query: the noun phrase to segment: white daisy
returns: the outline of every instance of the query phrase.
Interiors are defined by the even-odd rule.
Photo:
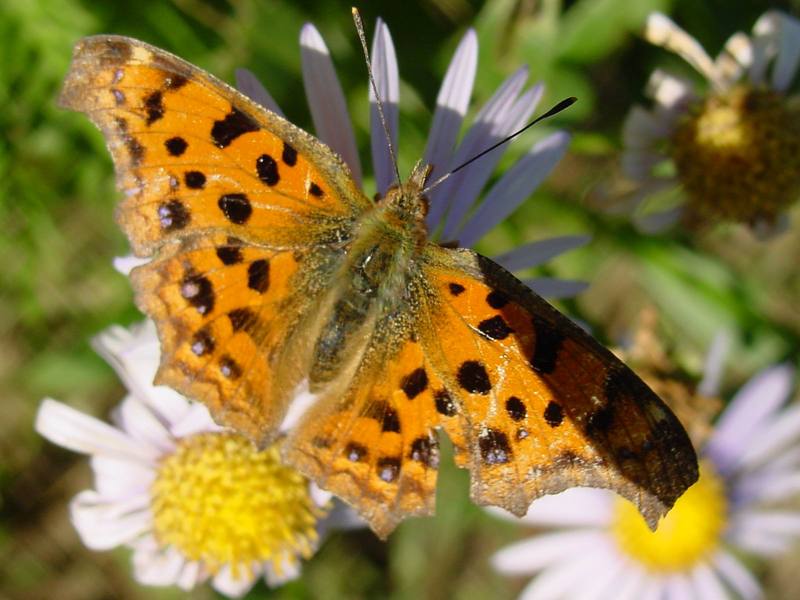
[[[792,388],[793,370],[784,364],[763,371],[738,392],[720,418],[701,451],[700,480],[681,497],[654,533],[650,531],[632,504],[605,490],[583,488],[536,500],[522,522],[546,531],[500,550],[491,558],[494,568],[505,575],[535,576],[521,594],[521,598],[541,600],[598,598],[672,600],[746,598],[761,598],[761,587],[738,555],[745,554],[764,558],[786,551],[800,539],[800,511],[777,508],[774,504],[795,496],[800,489],[800,405],[784,406]],[[710,372],[697,393],[709,394],[718,378]],[[491,512],[513,519],[501,510]]]
[[[789,94],[800,60],[800,22],[784,13],[769,10],[756,23],[751,37],[739,32],[730,38],[715,61],[711,59],[696,40],[661,13],[650,14],[644,35],[649,41],[677,53],[708,80],[708,90],[698,91],[690,82],[657,69],[652,75],[646,92],[655,100],[651,111],[635,105],[627,117],[623,133],[625,148],[622,163],[624,173],[639,186],[620,208],[631,211],[639,209],[634,218],[643,230],[658,231],[680,220],[690,226],[712,224],[721,220],[748,223],[762,237],[786,228],[785,208],[800,196],[800,110],[795,96]],[[653,207],[670,195],[677,205],[665,210]]]
[[[476,114],[472,124],[458,144],[457,138],[468,109],[477,65],[478,45],[476,33],[471,28],[461,40],[450,63],[440,89],[423,160],[434,167],[428,182],[433,181],[521,127],[530,119],[543,92],[541,83],[525,89],[529,71],[524,66],[510,76]],[[538,142],[479,199],[481,193],[508,145],[503,145],[454,175],[431,192],[428,224],[432,237],[445,241],[457,240],[460,246],[471,247],[490,230],[520,206],[542,182],[566,151],[570,138],[564,131],[556,131]],[[327,46],[314,26],[306,23],[300,34],[303,80],[317,137],[339,153],[350,169],[357,183],[362,183],[362,169],[346,104]],[[399,73],[396,55],[388,26],[378,18],[371,54],[371,63],[394,149],[398,138]],[[587,243],[590,237],[577,235],[553,238],[524,245],[493,258],[509,270],[520,271],[535,267],[562,253]],[[384,194],[395,178],[384,130],[380,122],[374,95],[370,89],[372,159],[377,193]],[[575,295],[585,288],[585,282],[535,277],[524,281],[540,294],[551,298]],[[236,72],[237,85],[242,92],[271,110],[284,115],[272,97],[250,72],[242,69]]]
[[[154,327],[149,321],[129,329],[114,326],[96,339],[96,348],[115,368],[131,392],[112,414],[112,426],[51,399],[44,399],[36,416],[35,430],[55,444],[90,456],[96,485],[73,498],[70,507],[71,519],[83,542],[92,550],[108,550],[120,546],[132,547],[135,578],[144,585],[176,585],[188,590],[210,578],[215,589],[232,598],[246,593],[261,576],[272,587],[299,576],[301,559],[311,557],[324,534],[330,527],[350,527],[360,523],[353,513],[292,469],[281,465],[276,447],[260,452],[243,436],[216,426],[204,406],[190,402],[169,388],[152,386],[161,351]]]

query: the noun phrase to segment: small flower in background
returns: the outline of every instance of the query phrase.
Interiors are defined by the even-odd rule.
[[[647,91],[656,103],[651,111],[636,105],[628,115],[623,132],[625,150],[622,159],[624,173],[639,186],[620,208],[629,212],[641,208],[633,218],[644,231],[658,231],[680,220],[689,227],[709,225],[722,221],[748,223],[761,238],[780,232],[787,226],[786,208],[800,196],[800,103],[788,93],[800,62],[800,21],[778,11],[768,11],[756,22],[751,38],[738,32],[730,38],[715,61],[710,58],[696,40],[661,13],[653,13],[646,22],[645,39],[678,54],[708,80],[708,91],[698,92],[691,83],[658,69],[652,74]],[[652,208],[654,201],[680,186],[679,204],[666,210]]]
[[[537,84],[525,90],[529,70],[523,66],[508,78],[478,112],[472,125],[457,145],[457,138],[469,105],[477,66],[478,45],[476,33],[470,29],[458,45],[439,92],[423,161],[433,166],[429,184],[527,123],[542,96],[544,86]],[[563,156],[570,140],[568,133],[557,131],[538,142],[488,190],[480,201],[479,196],[508,146],[503,145],[454,175],[431,191],[428,227],[432,237],[445,241],[457,240],[461,247],[471,247],[526,200]],[[300,35],[303,74],[306,93],[317,136],[341,156],[359,185],[362,181],[362,170],[347,106],[327,47],[315,26],[306,23]],[[371,64],[384,109],[394,149],[398,138],[399,75],[396,54],[388,27],[379,18],[371,52]],[[588,236],[563,236],[530,243],[495,257],[496,261],[511,271],[520,271],[537,266],[558,255],[589,242]],[[384,131],[379,119],[374,95],[370,89],[372,159],[377,191],[382,196],[394,182],[394,173]],[[535,278],[524,281],[541,295],[553,298],[572,296],[586,288],[585,282],[547,278]],[[242,69],[237,71],[237,87],[252,99],[278,114],[284,114],[264,87],[252,73]]]
[[[501,573],[516,576],[535,575],[520,597],[541,600],[560,598],[671,599],[695,599],[759,598],[763,594],[760,585],[739,557],[739,553],[766,559],[786,551],[800,539],[800,510],[775,508],[774,504],[794,497],[800,489],[800,405],[784,406],[792,388],[793,370],[784,364],[761,372],[738,392],[708,435],[700,453],[700,479],[676,503],[655,532],[651,532],[633,505],[606,490],[579,488],[536,500],[522,522],[545,531],[500,550],[492,558],[492,566]],[[721,364],[721,348],[718,342],[708,361],[705,377],[696,391],[698,397],[715,395]],[[491,513],[519,522],[516,518],[501,510],[489,509]]]
[[[301,559],[311,558],[324,534],[331,528],[361,526],[357,516],[295,471],[282,465],[275,446],[260,452],[244,437],[215,425],[204,406],[190,402],[169,388],[152,386],[161,352],[153,324],[148,321],[129,330],[115,326],[97,338],[95,347],[113,365],[131,392],[113,414],[114,427],[49,398],[42,402],[36,418],[36,431],[61,447],[90,455],[96,486],[75,496],[70,507],[72,522],[84,543],[93,550],[108,550],[120,546],[132,547],[135,578],[143,584],[161,586],[176,585],[188,591],[210,578],[215,589],[231,598],[246,593],[261,576],[272,587],[299,576]]]

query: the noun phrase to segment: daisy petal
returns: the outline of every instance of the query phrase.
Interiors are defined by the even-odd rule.
[[[351,123],[347,110],[344,94],[338,79],[327,47],[318,31],[311,23],[303,25],[300,38],[302,70],[305,89],[317,137],[338,153],[349,167],[353,178],[357,185],[361,184],[361,167]]]
[[[571,280],[543,277],[538,278],[524,279],[523,282],[535,292],[542,297],[550,299],[569,298],[576,296],[586,290],[589,286],[589,282],[578,280]]]
[[[500,255],[495,256],[493,260],[510,271],[517,271],[538,266],[566,252],[585,245],[591,241],[591,236],[581,235],[555,237],[526,244]]]
[[[264,577],[269,587],[273,588],[278,587],[290,581],[297,579],[301,573],[301,567],[299,561],[295,560],[291,561],[288,560],[283,562],[280,575],[277,573],[271,563],[265,563],[264,568]]]
[[[133,269],[148,263],[151,261],[151,257],[137,257],[133,255],[127,255],[122,257],[115,257],[112,262],[116,271],[126,276],[130,275],[130,274]]]
[[[235,70],[236,87],[241,92],[255,102],[284,118],[284,114],[274,99],[256,76],[248,69],[240,68]]]
[[[157,448],[161,454],[169,452],[175,447],[169,431],[159,419],[143,404],[134,397],[129,395],[123,401],[118,409],[121,421],[121,427],[129,436],[145,445]]]
[[[788,365],[780,365],[763,371],[750,380],[736,395],[724,412],[703,451],[713,459],[718,470],[728,474],[735,466],[744,450],[748,448],[751,440],[763,427],[785,401],[791,388],[792,370]]]
[[[564,132],[556,132],[534,145],[526,156],[517,162],[490,190],[458,235],[461,244],[465,247],[471,247],[487,232],[519,207],[549,174],[565,153],[571,137]],[[447,236],[447,229],[443,235]]]
[[[661,232],[678,222],[684,210],[683,206],[678,206],[665,211],[648,213],[643,215],[635,215],[633,219],[634,223],[641,232],[652,234]]]
[[[775,502],[791,498],[800,492],[800,471],[791,473],[779,475],[768,473],[761,477],[747,476],[737,487],[734,492],[736,499],[747,503],[766,502]]]
[[[94,474],[95,484],[98,493],[107,499],[123,499],[133,495],[147,493],[155,477],[154,469],[138,462],[102,455],[91,456],[91,466]]]
[[[670,132],[674,125],[674,121],[682,106],[695,99],[697,95],[693,92],[691,83],[685,80],[668,73],[660,69],[656,69],[651,75],[646,86],[646,94],[653,98],[662,109],[657,113],[657,117],[669,126]]]
[[[711,346],[707,354],[705,364],[703,371],[703,377],[697,387],[697,393],[707,396],[714,396],[718,394],[726,357],[731,347],[731,334],[724,330],[717,333],[712,341]]]
[[[675,573],[668,576],[665,581],[664,594],[664,600],[693,600],[697,597],[690,581],[687,576],[682,573]]]
[[[743,75],[745,67],[752,63],[752,45],[748,36],[740,32],[730,37],[715,62],[715,67],[720,76],[730,84],[737,82]]]
[[[453,189],[455,196],[442,233],[443,239],[457,239],[461,234],[462,222],[491,175],[507,147],[506,143],[480,158],[459,173],[463,175],[459,186]],[[490,208],[485,209],[494,219],[492,226],[498,223],[497,215],[503,214],[502,206],[496,213],[492,206],[496,203],[492,198],[502,198],[509,204],[513,204],[515,197],[512,192],[519,187],[528,187],[526,177],[515,177],[512,182],[512,173],[520,174],[519,167],[524,162],[534,162],[537,170],[530,179],[536,181],[534,188],[549,172],[542,174],[541,170],[549,164],[549,159],[560,151],[559,142],[557,133],[542,141],[531,149],[530,153],[505,174],[496,187],[500,187],[499,192],[490,191],[482,202]],[[543,93],[543,86],[538,84],[517,99],[500,122],[485,146],[479,148],[479,153],[519,128],[530,118]],[[471,245],[461,242],[462,247]],[[503,194],[504,189],[509,193]]]
[[[594,550],[596,546],[605,540],[604,534],[598,531],[583,531],[579,530],[544,534],[512,544],[498,551],[491,557],[490,562],[495,570],[506,575],[522,575],[531,574],[548,566],[553,565],[568,557],[579,556]]]
[[[780,418],[767,425],[752,437],[752,441],[742,453],[739,462],[739,469],[753,469],[767,462],[771,457],[779,454],[785,449],[800,439],[800,406],[796,405],[780,414]]]
[[[473,29],[469,29],[460,42],[449,65],[437,97],[436,108],[433,118],[423,161],[433,167],[429,180],[433,182],[445,172],[462,123],[467,111],[473,87],[477,65],[478,45],[476,33]]]
[[[779,12],[773,10],[765,13],[758,19],[753,28],[752,53],[752,61],[749,71],[749,80],[755,85],[760,85],[764,83],[767,67],[769,63],[778,51],[778,41],[781,17]]]
[[[565,561],[541,572],[521,593],[519,600],[554,600],[572,597],[572,593],[576,586],[576,582],[584,582],[598,577],[606,561],[606,557],[597,548],[593,548],[591,552],[569,561]]]
[[[252,573],[245,569],[239,569],[236,577],[234,577],[231,567],[226,563],[214,577],[212,581],[212,586],[219,592],[229,597],[239,598],[248,592],[255,583],[255,579],[260,573],[260,568],[254,569]]]
[[[376,87],[383,106],[383,110],[389,134],[389,140],[382,124],[374,92],[370,84],[369,88],[371,145],[377,191],[383,196],[390,186],[396,182],[395,168],[389,148],[397,149],[398,128],[399,76],[395,50],[389,30],[385,23],[379,17],[377,21],[375,37],[373,41],[371,65]]]
[[[479,112],[474,122],[459,145],[457,150],[447,166],[448,169],[455,168],[499,140],[501,136],[496,133],[519,93],[528,77],[527,67],[522,67],[509,77],[500,87]],[[465,169],[453,175],[430,193],[430,211],[427,218],[429,230],[434,231],[452,202],[453,194],[461,185],[465,176]]]
[[[800,534],[800,514],[788,512],[770,511],[753,511],[740,514],[734,524],[732,536],[740,546],[756,554],[764,556],[776,555],[787,550]]]
[[[611,517],[613,496],[606,490],[591,488],[572,488],[558,494],[545,496],[536,499],[531,505],[526,515],[520,518],[513,516],[510,520],[521,521],[528,525],[548,527],[601,527],[608,523]],[[493,514],[506,515],[511,514],[494,507],[487,507]]]
[[[37,432],[55,444],[76,452],[87,454],[105,454],[147,463],[157,460],[159,453],[156,448],[142,446],[115,428],[55,400],[47,398],[42,401],[36,416],[35,427]]]
[[[746,568],[733,556],[726,552],[721,552],[714,556],[713,562],[714,567],[724,581],[731,587],[745,600],[755,600],[762,597],[762,592],[757,582]]]
[[[719,578],[709,566],[705,564],[698,564],[690,574],[693,589],[695,593],[695,597],[704,600],[728,600],[729,596]]]
[[[710,81],[715,81],[716,75],[713,62],[699,43],[664,14],[658,13],[652,13],[647,20],[644,37],[653,44],[661,46],[679,55]]]
[[[153,520],[149,510],[149,492],[121,500],[109,500],[92,490],[87,490],[77,495],[70,503],[70,512],[72,523],[86,546],[94,550],[107,550],[132,541],[150,529]]]
[[[186,591],[192,590],[204,577],[203,571],[199,562],[195,561],[185,562],[177,577],[176,582],[177,586]]]
[[[779,46],[776,59],[772,73],[772,87],[776,90],[783,92],[789,88],[800,64],[800,22],[784,14],[780,14],[780,30],[778,42]]]
[[[664,119],[658,118],[654,112],[649,111],[638,105],[634,105],[625,118],[622,133],[625,147],[638,151],[651,148],[656,141],[661,140],[668,136],[672,129],[671,124]]]
[[[133,562],[135,579],[144,585],[161,586],[172,585],[177,582],[184,568],[185,560],[181,554],[172,547],[162,548],[151,535],[146,537],[134,544]]]
[[[153,412],[167,422],[173,423],[181,419],[190,407],[189,401],[167,386],[156,386],[152,384],[160,361],[160,344],[154,323],[150,319],[126,329],[117,325],[106,330],[92,340],[92,346],[114,369],[130,391]]]

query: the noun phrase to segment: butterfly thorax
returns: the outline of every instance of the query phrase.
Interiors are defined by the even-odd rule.
[[[323,383],[347,370],[343,363],[349,358],[359,357],[369,333],[380,324],[381,318],[398,310],[405,302],[409,282],[415,275],[420,257],[427,242],[427,229],[425,223],[427,203],[421,193],[429,168],[418,165],[407,182],[392,188],[364,215],[355,228],[354,234],[336,278],[338,284],[325,302],[327,315],[315,345],[311,371],[314,383]]]

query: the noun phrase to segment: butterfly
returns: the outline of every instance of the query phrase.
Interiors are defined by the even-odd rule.
[[[409,179],[373,202],[359,190],[344,162],[322,142],[198,68],[158,48],[123,36],[94,36],[78,42],[60,99],[61,106],[86,113],[106,138],[123,195],[116,216],[136,255],[151,259],[131,273],[138,306],[156,322],[163,356],[156,381],[206,404],[217,422],[243,433],[261,447],[278,441],[284,461],[355,507],[378,535],[385,537],[406,517],[434,513],[440,429],[451,439],[457,465],[470,471],[472,500],[523,515],[534,498],[578,485],[611,488],[636,504],[652,528],[697,477],[697,458],[683,427],[661,400],[620,360],[499,265],[468,249],[445,247],[429,240],[425,225],[427,165],[417,165]]]

